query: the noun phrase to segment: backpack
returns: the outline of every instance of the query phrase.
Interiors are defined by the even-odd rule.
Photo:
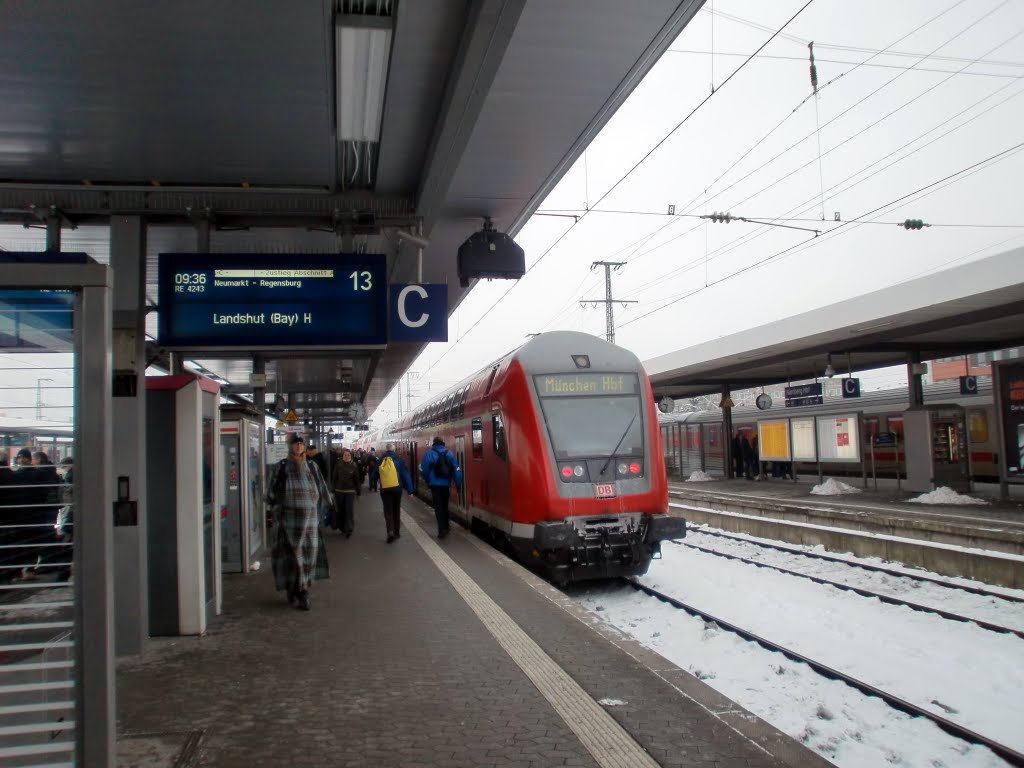
[[[436,451],[437,458],[433,466],[433,474],[440,479],[447,480],[451,480],[454,474],[452,464],[447,455],[447,451]]]
[[[380,487],[383,489],[395,488],[399,486],[399,479],[397,469],[391,456],[385,456],[381,462],[379,468],[379,475]]]

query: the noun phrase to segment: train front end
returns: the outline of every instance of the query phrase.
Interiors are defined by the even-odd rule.
[[[685,537],[686,520],[668,515],[667,485],[653,396],[647,376],[634,354],[594,337],[578,334],[571,344],[560,343],[562,370],[542,372],[524,360],[540,425],[541,442],[545,443],[548,507],[541,518],[534,521],[531,557],[557,582],[644,574],[659,551],[661,541]],[[578,350],[566,358],[565,349]]]

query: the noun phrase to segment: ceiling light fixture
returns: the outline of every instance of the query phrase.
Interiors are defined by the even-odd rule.
[[[831,354],[829,353],[827,357],[827,364],[824,373],[825,377],[830,378],[834,377],[835,371],[832,365],[831,360]]]
[[[337,17],[335,26],[336,52],[337,137],[339,141],[379,142],[392,36],[392,23],[389,17],[343,14]]]

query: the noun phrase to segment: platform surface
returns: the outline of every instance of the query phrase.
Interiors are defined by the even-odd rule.
[[[693,766],[727,768],[830,765],[795,741],[745,711],[686,672],[619,633],[560,592],[455,525],[448,538],[438,541],[431,511],[417,499],[403,499],[403,535],[387,545],[379,497],[365,493],[357,504],[355,534],[349,539],[326,532],[332,578],[314,584],[311,612],[294,609],[274,589],[268,561],[254,574],[224,576],[224,610],[204,637],[154,638],[143,656],[120,659],[117,672],[119,765],[146,768],[161,766],[362,766],[410,768],[440,766]]]

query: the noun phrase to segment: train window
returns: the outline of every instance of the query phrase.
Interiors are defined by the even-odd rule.
[[[445,409],[445,417],[447,421],[451,421],[455,419],[454,408],[458,392],[452,392],[446,400]]]
[[[492,384],[496,374],[498,367],[496,364],[491,370],[487,383],[485,390],[485,394],[490,392]]]
[[[472,439],[472,454],[473,458],[478,460],[483,458],[483,443],[482,420],[479,418],[474,418],[471,425]]]
[[[553,375],[535,376],[534,385],[540,398],[542,414],[556,458],[560,460],[587,457],[621,456],[630,455],[640,457],[644,455],[644,434],[639,380],[636,374],[581,374],[568,377]]]
[[[507,451],[505,431],[501,412],[492,414],[493,440],[493,449],[495,454],[502,459],[507,459]]]
[[[967,417],[969,433],[969,438],[971,443],[986,443],[989,439],[989,434],[987,414],[983,409],[971,409],[967,411]]]
[[[469,389],[469,385],[466,385],[462,390],[460,394],[458,408],[458,417],[460,418],[464,415],[466,402],[467,402]]]

